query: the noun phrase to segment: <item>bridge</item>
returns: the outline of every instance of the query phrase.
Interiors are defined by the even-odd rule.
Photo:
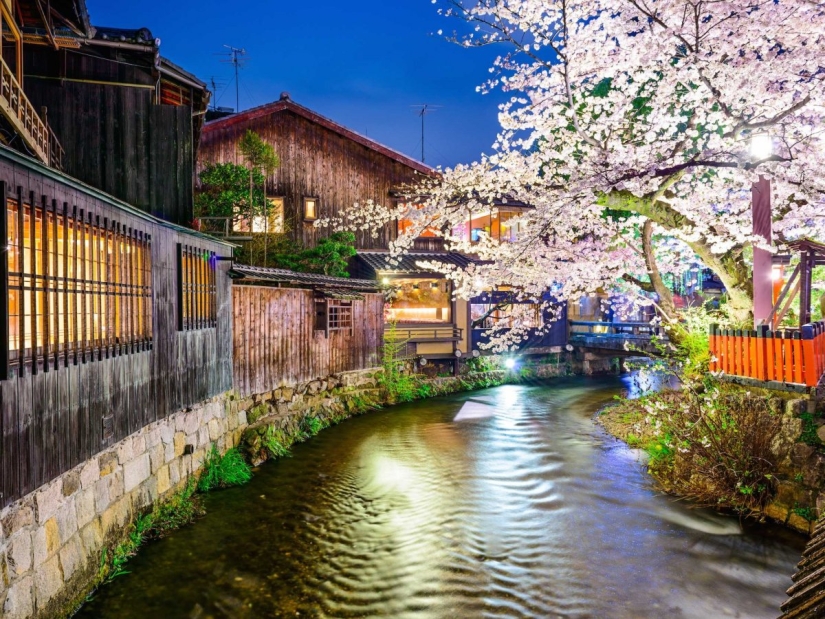
[[[667,342],[667,338],[661,326],[653,325],[648,322],[607,322],[570,320],[568,324],[570,329],[568,341],[570,345],[578,347],[590,353],[612,356],[628,356],[653,355],[661,352],[661,347]]]

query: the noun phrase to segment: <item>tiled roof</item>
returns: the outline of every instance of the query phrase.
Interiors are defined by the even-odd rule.
[[[248,282],[257,282],[306,286],[317,286],[329,288],[331,292],[341,294],[344,290],[349,291],[378,292],[378,283],[373,280],[366,280],[336,277],[318,274],[300,273],[285,269],[257,267],[235,264],[229,271],[229,276],[234,280],[240,280]]]
[[[825,517],[819,521],[813,536],[807,546],[798,565],[798,571],[792,578],[794,583],[787,591],[790,598],[781,605],[782,619],[819,619],[825,616]]]
[[[451,265],[463,269],[479,261],[459,253],[435,252],[410,252],[394,257],[388,252],[372,251],[364,251],[357,254],[358,259],[362,261],[376,273],[431,273],[431,270],[419,265],[422,262],[435,262],[446,265]]]
[[[386,156],[424,174],[431,176],[436,174],[435,170],[423,163],[375,141],[311,110],[294,102],[285,92],[279,100],[208,122],[204,126],[204,134],[250,120],[285,111],[290,111],[368,148]]]

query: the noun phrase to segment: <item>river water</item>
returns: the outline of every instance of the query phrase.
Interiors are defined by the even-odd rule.
[[[134,618],[381,617],[427,618],[524,617],[665,618],[776,618],[805,540],[782,529],[751,525],[742,528],[737,519],[695,509],[657,492],[633,453],[593,424],[593,412],[625,386],[619,379],[581,379],[513,385],[390,408],[347,421],[294,448],[294,456],[261,466],[248,486],[208,494],[206,518],[142,549],[127,567],[133,572],[105,587],[79,612],[80,617]]]

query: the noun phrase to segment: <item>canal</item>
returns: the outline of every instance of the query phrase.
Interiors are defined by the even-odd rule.
[[[131,573],[102,588],[77,616],[116,618],[398,617],[423,618],[503,617],[686,618],[776,618],[805,540],[782,529],[749,524],[689,506],[657,492],[633,452],[602,432],[592,421],[594,411],[625,386],[619,379],[575,379],[527,385],[512,385],[389,408],[342,423],[294,449],[293,456],[261,466],[248,486],[208,494],[206,518],[142,549],[127,566]]]

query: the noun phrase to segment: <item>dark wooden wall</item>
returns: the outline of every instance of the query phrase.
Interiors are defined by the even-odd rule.
[[[64,49],[59,52],[45,46],[28,45],[24,54],[25,92],[36,109],[47,108],[49,122],[64,149],[64,172],[161,219],[183,225],[191,225],[194,156],[192,107],[188,106],[155,105],[155,82],[151,66],[135,66],[124,59],[119,61]]]
[[[353,301],[353,329],[345,331],[330,331],[328,338],[323,331],[315,331],[315,311],[313,291],[307,290],[238,285],[233,287],[234,335],[234,385],[242,396],[269,391],[285,385],[290,385],[322,378],[334,373],[376,367],[380,362],[380,349],[383,339],[383,294],[366,294],[364,300]]]
[[[268,115],[242,122],[210,124],[204,126],[199,147],[198,170],[210,163],[245,163],[235,145],[249,128],[254,131],[275,148],[282,164],[267,181],[267,195],[284,198],[285,219],[290,235],[307,245],[314,245],[318,239],[329,235],[329,230],[317,228],[303,221],[303,197],[319,198],[319,218],[336,216],[344,209],[371,199],[380,204],[392,204],[390,191],[421,178],[420,173],[407,166],[289,110],[281,110]],[[385,248],[397,236],[395,224],[389,224],[380,231],[378,238],[373,239],[368,232],[358,232],[357,248]]]
[[[177,293],[176,246],[178,242],[198,246],[226,257],[231,248],[143,215],[139,211],[129,212],[102,194],[84,190],[82,186],[6,149],[0,147],[0,178],[12,196],[22,186],[24,196],[30,192],[67,203],[151,235],[153,340],[150,350],[116,356],[83,355],[76,364],[60,360],[57,367],[44,367],[41,360],[34,374],[30,365],[12,368],[11,378],[0,382],[0,509],[146,425],[232,388],[232,317],[231,284],[226,274],[227,262],[217,263],[217,328],[177,332]],[[6,217],[5,199],[1,216]]]

